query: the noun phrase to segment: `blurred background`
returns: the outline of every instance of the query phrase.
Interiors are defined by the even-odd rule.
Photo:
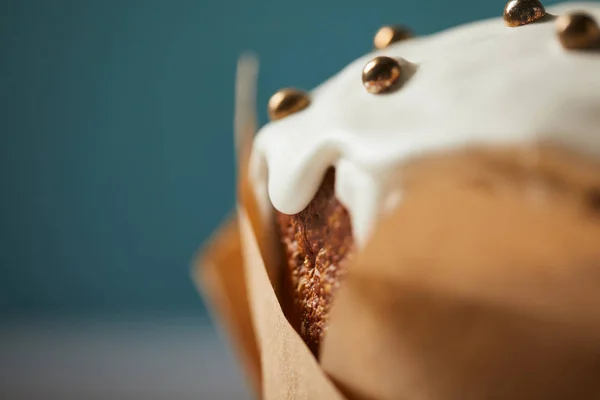
[[[243,399],[252,398],[224,337],[211,320],[190,278],[190,266],[196,251],[234,207],[234,172],[232,121],[235,64],[239,53],[253,49],[261,59],[258,105],[261,124],[266,122],[265,107],[270,94],[284,85],[310,89],[371,48],[373,33],[384,23],[403,23],[422,35],[480,18],[501,16],[504,0],[377,0],[306,0],[298,2],[233,0],[216,2],[195,0],[0,0],[0,398],[70,398]]]

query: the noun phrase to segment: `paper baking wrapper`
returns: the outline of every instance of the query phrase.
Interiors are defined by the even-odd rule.
[[[267,399],[526,399],[600,398],[600,211],[594,207],[593,187],[600,187],[600,167],[568,153],[549,149],[538,152],[533,168],[516,152],[468,153],[426,160],[407,169],[404,175],[406,190],[401,206],[383,220],[374,233],[370,242],[356,257],[336,298],[319,362],[285,318],[268,270],[278,270],[277,256],[265,254],[275,241],[268,226],[261,226],[255,201],[242,181],[236,218],[225,224],[197,261],[197,275],[202,291],[231,336],[258,396]]]

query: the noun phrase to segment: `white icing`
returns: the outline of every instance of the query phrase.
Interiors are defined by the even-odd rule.
[[[534,144],[540,141],[554,141],[585,152],[600,155],[600,52],[564,51],[557,38],[554,21],[540,22],[516,28],[508,28],[500,17],[466,25],[430,36],[398,43],[360,58],[311,93],[311,105],[303,111],[266,125],[255,138],[250,168],[257,189],[266,187],[273,206],[283,213],[294,214],[304,209],[312,199],[328,166],[336,166],[336,196],[350,211],[354,236],[360,246],[364,242],[378,217],[401,199],[397,179],[391,179],[404,161],[421,154],[473,145]],[[361,76],[364,65],[377,54],[397,58],[410,73],[408,79],[400,89],[388,95],[370,95],[362,85]],[[571,3],[549,8],[548,13],[559,15],[569,11],[584,10],[600,21],[600,3]]]

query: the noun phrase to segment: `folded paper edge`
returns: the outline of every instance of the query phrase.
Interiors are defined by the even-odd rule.
[[[256,398],[261,398],[262,384],[261,386],[262,374],[260,357],[252,320],[245,280],[238,217],[233,212],[217,229],[210,238],[198,251],[194,258],[192,269],[192,278],[201,296],[205,301],[210,317],[222,327],[237,356],[241,360],[247,380],[256,394]],[[224,276],[225,268],[229,268],[229,272],[234,272],[239,277],[235,281],[229,280]],[[236,287],[239,291],[236,296],[232,291],[232,286]]]
[[[324,370],[300,336],[285,317],[271,281],[268,276],[268,272],[254,228],[245,208],[240,205],[238,208],[239,226],[245,260],[260,260],[260,263],[246,262],[248,294],[255,308],[260,305],[261,309],[250,310],[255,321],[257,342],[262,355],[261,361],[263,369],[262,382],[264,399],[304,399],[345,400],[339,389]],[[278,333],[275,340],[273,336],[274,331]]]

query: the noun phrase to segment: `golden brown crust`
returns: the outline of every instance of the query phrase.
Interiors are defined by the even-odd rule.
[[[334,192],[335,173],[333,169],[328,169],[321,186],[310,204],[300,213],[293,215],[277,213],[277,220],[281,240],[287,260],[287,273],[283,274],[285,281],[283,286],[288,288],[287,295],[291,297],[294,307],[292,321],[307,344],[316,355],[325,330],[332,299],[346,271],[354,245],[349,214],[345,208],[336,198]]]

